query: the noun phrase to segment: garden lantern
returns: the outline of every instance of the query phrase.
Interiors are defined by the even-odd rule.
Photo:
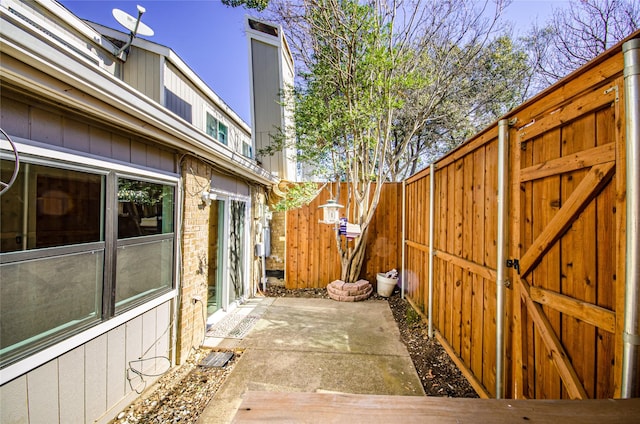
[[[320,223],[331,224],[336,224],[339,220],[339,209],[345,206],[338,204],[334,199],[329,199],[326,204],[319,206],[319,208],[323,208],[323,219]]]

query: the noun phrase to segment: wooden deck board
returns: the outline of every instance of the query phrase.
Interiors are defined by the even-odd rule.
[[[289,393],[248,391],[245,395],[234,419],[234,423],[292,422],[299,423],[365,423],[369,424],[402,422],[441,423],[513,423],[517,422],[577,424],[593,423],[604,424],[637,423],[640,416],[640,398],[617,400],[515,400],[503,399],[499,400],[404,396],[365,395],[322,393]]]

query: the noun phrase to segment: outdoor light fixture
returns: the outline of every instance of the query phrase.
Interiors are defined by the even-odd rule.
[[[210,206],[211,202],[217,199],[217,194],[210,189],[208,190],[204,190],[201,194],[201,198],[204,206]]]
[[[336,224],[339,220],[339,209],[345,206],[338,204],[334,199],[329,199],[326,204],[319,206],[319,208],[323,208],[323,220],[318,222],[328,224]]]

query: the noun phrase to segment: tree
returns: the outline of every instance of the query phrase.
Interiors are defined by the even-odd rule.
[[[296,87],[284,99],[295,103],[295,125],[298,162],[314,168],[318,179],[345,182],[347,193],[346,216],[361,227],[362,235],[349,243],[335,235],[342,266],[341,279],[352,283],[358,279],[363,261],[369,226],[378,204],[383,183],[406,172],[429,143],[441,143],[443,138],[449,137],[445,144],[461,135],[468,134],[468,123],[483,121],[492,110],[487,102],[496,98],[496,91],[486,97],[485,92],[502,72],[505,59],[490,49],[504,52],[513,50],[505,38],[489,48],[496,19],[504,4],[499,1],[493,14],[475,7],[479,4],[486,8],[493,3],[470,0],[439,0],[427,2],[332,0],[305,0],[300,2],[271,2],[270,7],[287,32],[299,69]],[[274,141],[273,149],[281,150],[284,137]],[[469,105],[474,107],[470,114],[463,109]],[[471,95],[474,100],[462,100]]]
[[[232,7],[236,7],[243,6],[249,9],[254,9],[260,11],[264,10],[269,4],[269,0],[222,0],[222,4]]]
[[[532,49],[540,59],[537,70],[543,84],[550,85],[594,58],[640,28],[640,3],[636,0],[572,0],[568,8],[556,10],[553,18],[547,27],[541,28],[534,27],[527,38]]]
[[[414,173],[421,167],[432,162],[438,157],[455,147],[472,135],[492,122],[512,108],[523,102],[530,83],[531,71],[528,65],[528,56],[522,47],[516,45],[510,36],[504,34],[485,42],[479,50],[475,44],[451,48],[455,53],[447,52],[447,56],[432,53],[439,50],[435,44],[422,53],[434,55],[426,63],[432,63],[433,69],[429,70],[428,65],[420,67],[433,75],[441,74],[440,81],[447,81],[439,96],[432,98],[433,106],[428,120],[419,132],[415,133],[406,150],[404,159],[408,166],[392,170],[392,180],[399,181]],[[394,123],[392,143],[395,145],[416,115],[410,113],[406,118],[401,110],[401,118]],[[433,44],[433,37],[428,40]]]

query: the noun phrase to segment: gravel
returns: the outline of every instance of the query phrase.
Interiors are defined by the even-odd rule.
[[[170,423],[196,423],[202,411],[213,397],[231,371],[242,354],[242,349],[233,349],[234,356],[224,368],[209,368],[198,365],[210,352],[223,350],[202,348],[193,350],[186,363],[171,370],[159,379],[157,383],[123,411],[109,424]],[[436,339],[428,339],[426,325],[405,299],[397,291],[388,298],[379,297],[375,292],[364,302],[376,299],[387,300],[398,326],[402,341],[405,345],[411,357],[427,396],[464,397],[478,397],[475,391]],[[329,298],[326,289],[312,289],[288,290],[280,285],[268,285],[265,295],[271,297],[302,297]]]

